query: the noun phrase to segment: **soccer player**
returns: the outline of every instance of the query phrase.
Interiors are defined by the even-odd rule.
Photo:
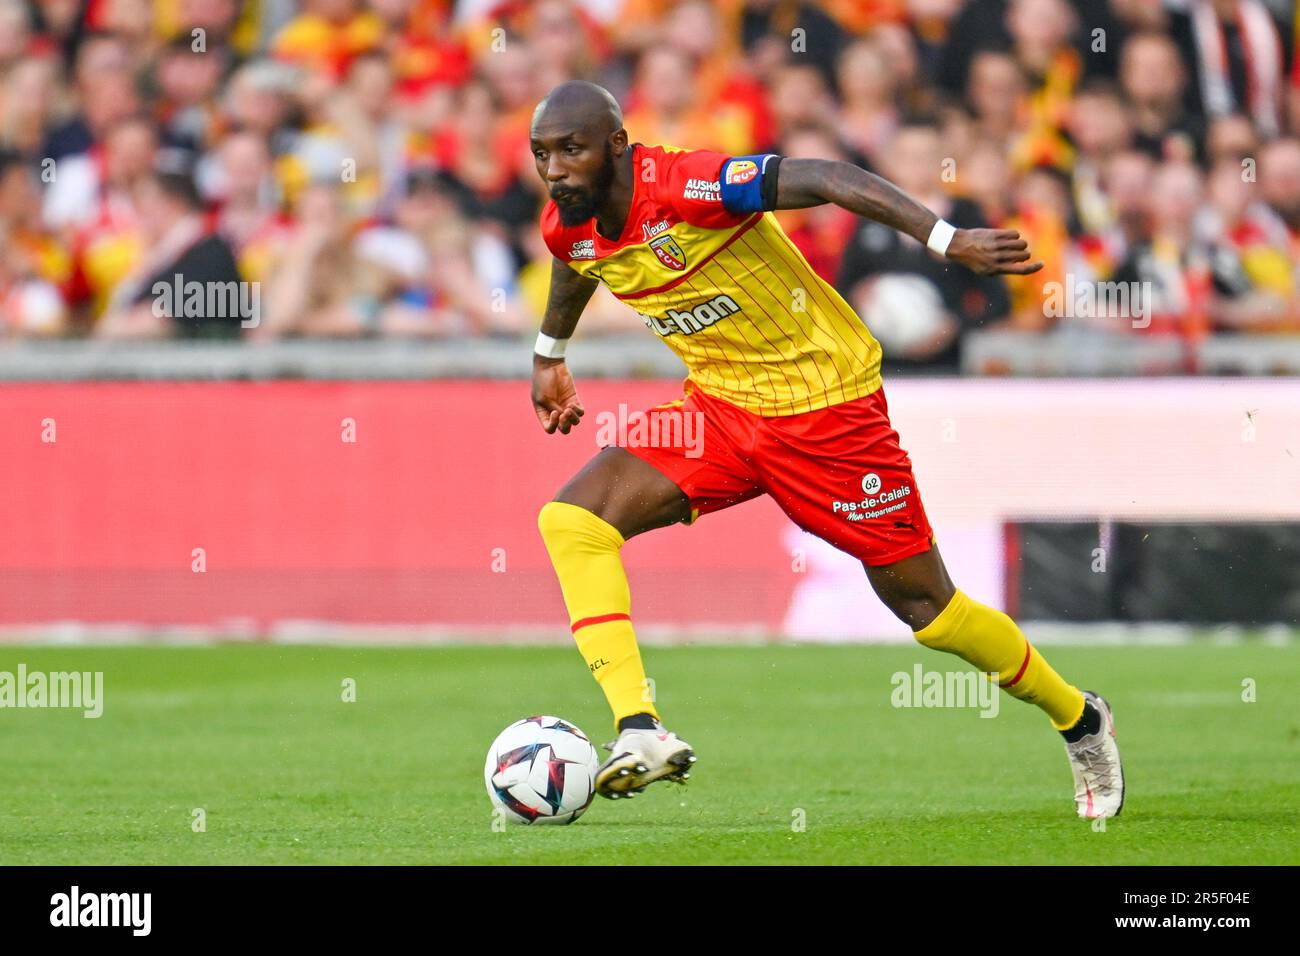
[[[996,672],[1003,691],[1041,708],[1065,739],[1080,817],[1114,816],[1123,805],[1124,786],[1111,709],[1103,697],[1065,682],[1006,615],[957,590],[946,573],[905,452],[890,424],[880,376],[881,350],[866,327],[833,288],[815,275],[770,211],[832,203],[897,229],[977,274],[1026,275],[1040,269],[1015,231],[954,228],[881,178],[845,162],[715,152],[629,143],[618,102],[601,86],[573,80],[553,89],[533,114],[530,137],[536,168],[550,192],[540,225],[554,258],[548,304],[534,354],[532,400],[544,431],[568,434],[585,414],[564,359],[565,346],[598,282],[603,282],[682,358],[689,371],[684,397],[649,411],[650,417],[693,415],[703,423],[703,453],[681,428],[660,428],[655,447],[605,447],[540,510],[538,525],[557,574],[577,644],[613,710],[617,738],[597,775],[597,791],[607,797],[633,796],[658,779],[684,783],[696,758],[690,745],[662,725],[650,695],[630,616],[630,592],[619,550],[630,537],[769,494],[795,523],[862,561],[873,590],[924,646],[956,654],[985,673]]]

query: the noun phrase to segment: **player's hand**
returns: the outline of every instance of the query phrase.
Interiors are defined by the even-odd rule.
[[[534,355],[532,391],[532,401],[540,423],[548,435],[558,430],[565,435],[579,422],[585,411],[578,397],[573,379],[563,359],[550,359]]]
[[[948,247],[945,256],[981,275],[1007,274],[1014,275],[1027,275],[1038,271],[1044,266],[1041,261],[1031,262],[1027,242],[1014,230],[980,229],[956,229]]]

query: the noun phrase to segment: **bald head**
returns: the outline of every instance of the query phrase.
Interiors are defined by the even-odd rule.
[[[581,130],[595,135],[606,136],[622,128],[623,116],[618,102],[608,90],[594,83],[576,80],[559,84],[539,103],[534,112],[531,127],[535,135],[539,130],[556,131],[570,131]]]
[[[530,131],[530,145],[538,171],[558,209],[561,220],[565,225],[577,225],[610,208],[611,189],[626,187],[631,173],[619,166],[629,148],[621,110],[613,96],[602,87],[585,81],[568,81],[554,88],[535,110]]]

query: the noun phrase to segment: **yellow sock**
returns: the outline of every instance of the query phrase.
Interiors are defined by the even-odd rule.
[[[538,524],[562,589],[577,646],[604,692],[614,716],[615,729],[623,717],[646,712],[658,718],[630,619],[630,590],[619,552],[625,541],[616,528],[584,508],[561,502],[549,502],[540,510]]]
[[[922,645],[955,654],[986,673],[998,672],[1000,687],[1016,698],[1036,705],[1046,712],[1056,730],[1064,730],[1074,725],[1082,715],[1084,703],[1082,693],[1064,680],[1030,644],[1013,620],[1003,612],[973,600],[958,589],[948,605],[935,620],[913,635]]]

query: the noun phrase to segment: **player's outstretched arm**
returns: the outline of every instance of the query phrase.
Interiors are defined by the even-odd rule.
[[[776,209],[804,208],[830,202],[860,215],[885,224],[927,244],[939,217],[888,181],[849,163],[831,160],[782,158],[777,177]],[[981,275],[1002,274],[1025,275],[1042,269],[1042,262],[1031,262],[1027,244],[1015,230],[977,229],[955,229],[947,245],[944,255]]]
[[[584,412],[572,378],[563,357],[551,358],[535,352],[533,364],[532,401],[540,423],[548,435],[558,430],[565,434],[578,424]],[[599,284],[598,280],[582,276],[559,259],[554,259],[547,304],[540,333],[554,340],[565,341],[572,336],[582,312]]]

